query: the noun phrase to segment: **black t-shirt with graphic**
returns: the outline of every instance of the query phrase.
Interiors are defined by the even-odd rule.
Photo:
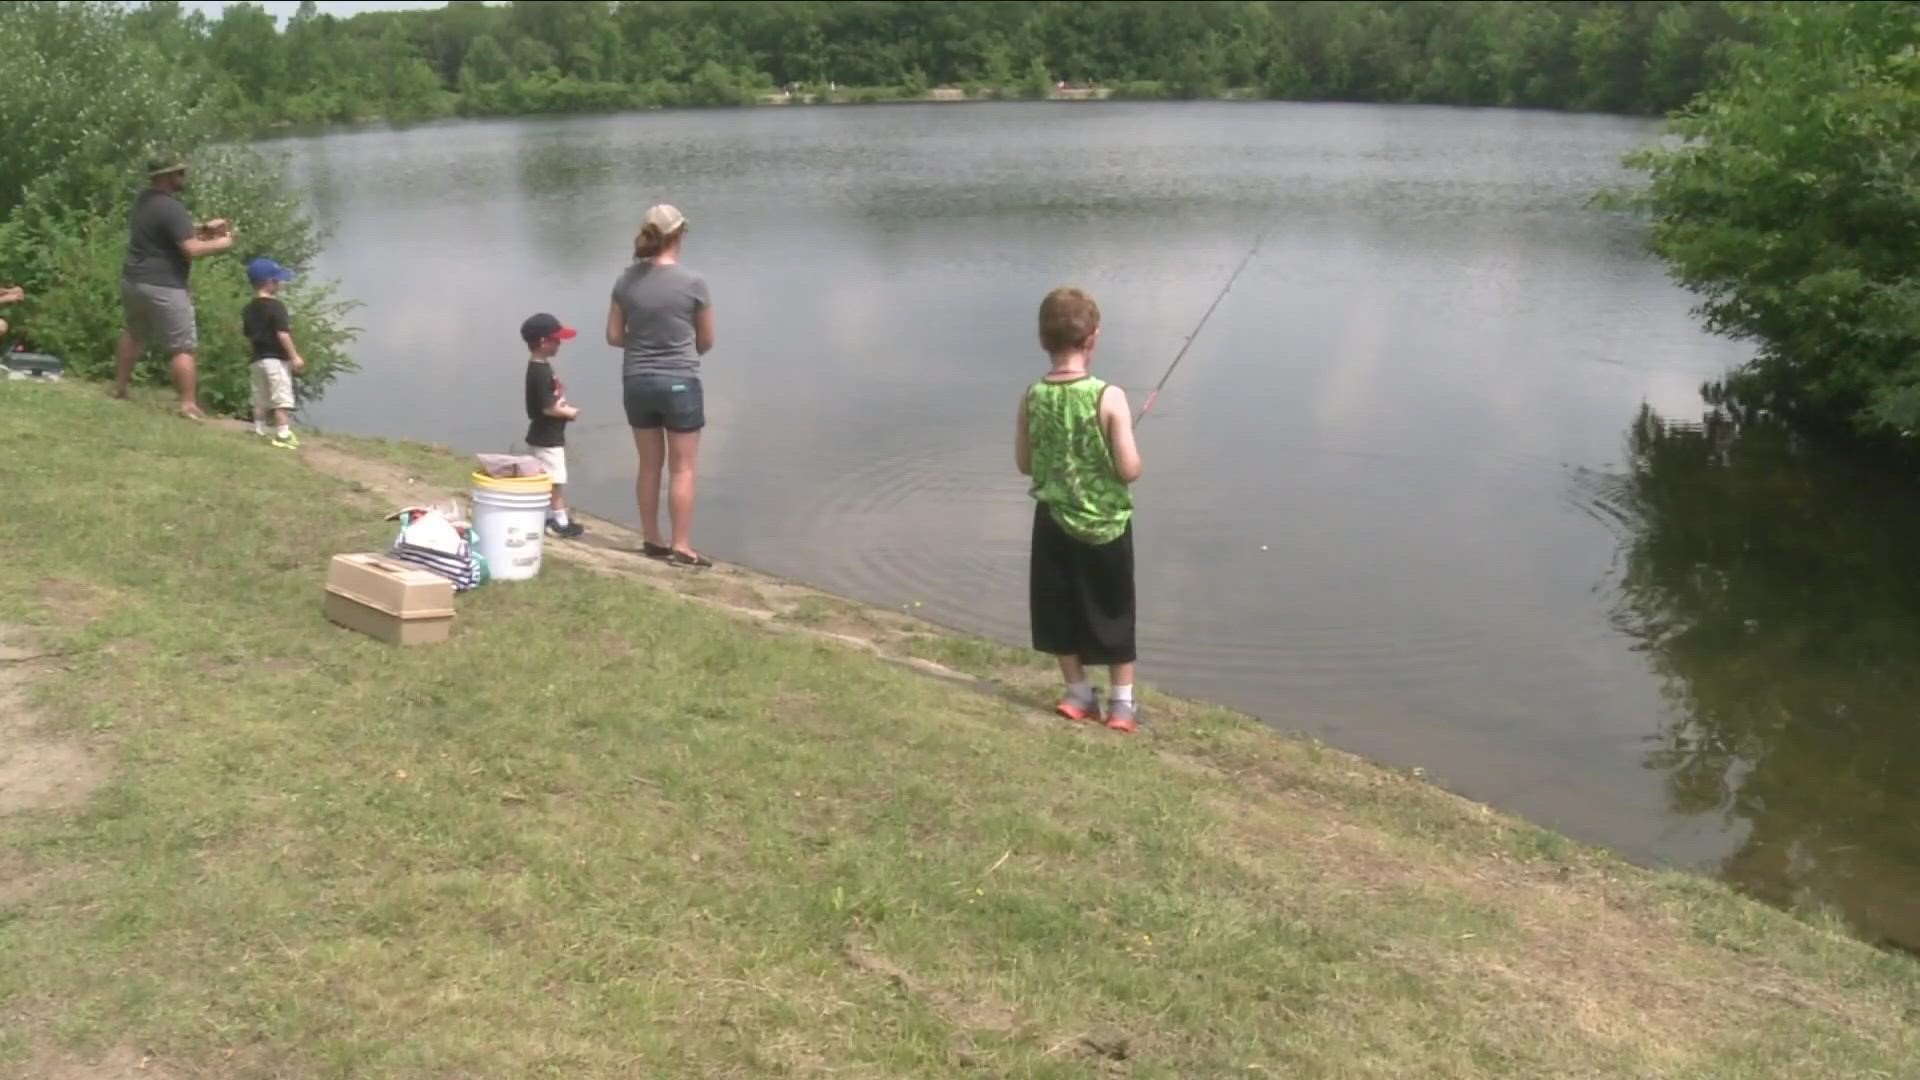
[[[243,308],[242,324],[243,334],[252,346],[252,359],[274,358],[285,360],[289,359],[278,335],[283,331],[290,332],[290,317],[285,304],[275,298],[255,297]]]
[[[555,374],[550,363],[529,361],[525,381],[526,410],[530,422],[525,441],[531,447],[564,447],[567,420],[545,415],[545,410],[563,398],[564,386]]]

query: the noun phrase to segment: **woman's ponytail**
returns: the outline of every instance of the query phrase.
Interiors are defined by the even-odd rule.
[[[634,241],[634,259],[641,260],[653,258],[665,248],[666,240],[656,224],[648,223],[641,228]]]

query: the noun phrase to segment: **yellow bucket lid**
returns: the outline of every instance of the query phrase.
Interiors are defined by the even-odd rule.
[[[533,477],[494,477],[476,470],[471,476],[472,486],[480,489],[510,493],[539,493],[550,492],[552,488],[552,480],[550,476],[544,475]]]

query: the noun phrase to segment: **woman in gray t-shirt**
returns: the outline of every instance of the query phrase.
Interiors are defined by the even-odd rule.
[[[623,349],[624,404],[640,461],[636,490],[646,555],[684,566],[713,565],[689,545],[700,434],[705,422],[699,360],[714,345],[714,320],[706,279],[678,262],[688,222],[674,206],[662,204],[649,208],[635,243],[635,261],[614,284],[606,331],[607,344]],[[663,543],[658,516],[663,465],[669,476],[670,543]]]

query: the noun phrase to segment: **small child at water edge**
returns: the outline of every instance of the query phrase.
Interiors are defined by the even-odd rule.
[[[570,520],[564,496],[567,473],[565,446],[566,425],[578,417],[580,411],[565,399],[563,384],[554,372],[552,361],[562,342],[576,337],[576,330],[566,327],[552,314],[539,313],[523,321],[520,335],[530,351],[525,379],[525,401],[529,424],[525,440],[532,455],[543,463],[553,483],[546,525],[547,532],[562,538],[576,538],[584,533],[584,526]]]
[[[259,257],[247,262],[246,273],[254,294],[242,312],[242,330],[251,347],[251,403],[255,435],[268,436],[267,419],[270,411],[273,419],[272,446],[297,450],[299,443],[290,426],[289,414],[295,407],[293,375],[304,371],[305,364],[291,336],[288,308],[276,297],[282,284],[292,279],[293,274],[271,258]]]
[[[1030,562],[1030,615],[1035,649],[1056,656],[1067,688],[1055,710],[1067,719],[1101,721],[1113,731],[1134,732],[1138,713],[1133,696],[1136,644],[1131,485],[1143,472],[1125,392],[1089,374],[1101,317],[1092,297],[1077,288],[1061,287],[1046,295],[1039,312],[1039,342],[1050,358],[1050,371],[1027,389],[1019,407],[1015,449],[1018,471],[1031,478],[1036,502]],[[1112,692],[1105,716],[1085,668],[1088,664],[1109,666]]]

